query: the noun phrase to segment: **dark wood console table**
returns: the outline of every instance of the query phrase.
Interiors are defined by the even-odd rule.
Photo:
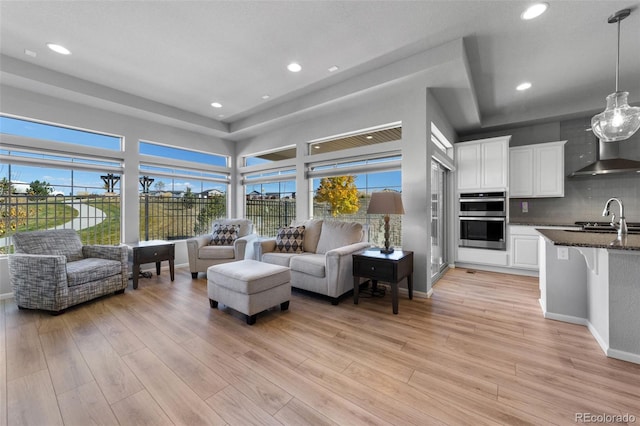
[[[133,289],[137,289],[140,272],[140,265],[147,263],[151,263],[155,262],[157,275],[160,275],[160,269],[161,261],[166,260],[169,262],[170,274],[171,281],[174,281],[174,277],[175,243],[161,240],[152,240],[150,241],[143,241],[133,244],[126,244],[130,247],[129,256],[129,260],[132,261],[133,267],[132,273]]]
[[[406,277],[408,286],[409,299],[413,299],[413,284],[412,280],[413,268],[413,251],[407,251],[397,250],[390,254],[385,254],[381,253],[379,248],[372,248],[353,254],[354,297],[354,304],[358,304],[360,277],[369,278],[375,288],[378,281],[386,282],[391,285],[392,295],[392,307],[394,315],[398,313],[398,283]]]

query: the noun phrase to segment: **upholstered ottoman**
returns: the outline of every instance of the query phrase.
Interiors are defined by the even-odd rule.
[[[253,260],[244,260],[211,266],[207,269],[208,293],[211,308],[216,308],[221,303],[246,315],[246,324],[253,325],[256,320],[256,314],[280,304],[281,310],[287,310],[291,294],[290,271],[287,267],[265,263]]]

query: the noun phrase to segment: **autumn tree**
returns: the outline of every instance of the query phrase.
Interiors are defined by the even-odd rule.
[[[322,178],[315,197],[315,202],[328,203],[330,207],[332,216],[335,217],[342,214],[350,214],[355,213],[359,210],[360,204],[358,194],[358,190],[355,183],[355,176],[338,176]]]

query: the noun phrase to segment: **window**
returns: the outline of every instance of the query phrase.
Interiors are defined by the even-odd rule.
[[[171,240],[183,239],[209,232],[212,220],[227,216],[227,194],[230,175],[229,157],[195,151],[148,142],[140,141],[141,162],[139,167],[140,177],[140,240],[162,239]]]
[[[9,237],[15,232],[59,227],[79,230],[84,244],[120,244],[120,214],[119,177],[122,172],[123,155],[121,151],[121,141],[118,137],[4,116],[0,116],[0,134],[2,145],[0,152],[0,223],[0,253],[9,253],[11,249]],[[109,193],[104,177],[109,175],[118,177]]]

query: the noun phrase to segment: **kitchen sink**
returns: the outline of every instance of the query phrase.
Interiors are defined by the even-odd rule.
[[[617,230],[611,226],[609,222],[575,222],[576,225],[582,227],[582,229],[573,231],[571,232],[579,232],[602,233],[617,233]],[[640,223],[627,223],[628,230],[628,234],[640,234]]]

